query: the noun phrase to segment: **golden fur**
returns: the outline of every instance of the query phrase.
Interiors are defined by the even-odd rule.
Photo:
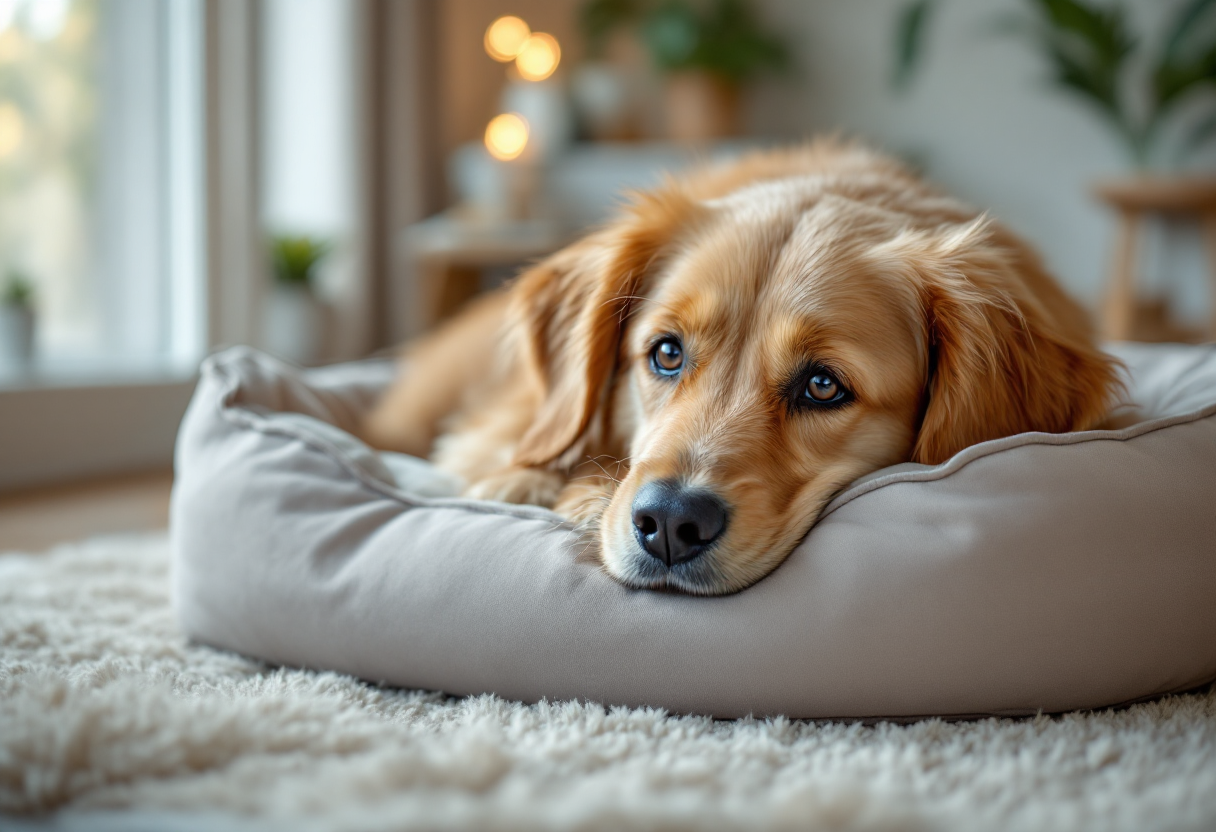
[[[549,505],[586,528],[608,573],[629,584],[711,594],[739,590],[772,571],[803,537],[834,493],[865,473],[903,461],[938,463],[973,443],[1026,431],[1062,432],[1089,428],[1103,419],[1118,383],[1115,362],[1095,348],[1085,313],[1062,292],[1030,249],[1006,229],[921,181],[896,162],[858,146],[823,141],[792,150],[759,154],[640,194],[618,219],[527,271],[507,292],[490,297],[409,350],[410,367],[367,423],[365,435],[376,446],[427,456],[466,480],[470,497]],[[636,541],[629,508],[640,485],[663,477],[713,492],[730,508],[730,521],[720,539],[688,569],[657,568]],[[810,365],[828,367],[853,395],[846,405],[828,409],[791,407],[790,384]],[[686,367],[676,382],[651,372],[652,345],[666,333],[682,338]]]

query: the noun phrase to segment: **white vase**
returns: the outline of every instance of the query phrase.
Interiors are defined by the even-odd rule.
[[[16,364],[27,364],[33,359],[36,321],[34,311],[30,306],[22,304],[0,303],[0,362]]]
[[[574,120],[564,87],[558,79],[552,78],[535,82],[516,79],[508,81],[502,93],[500,106],[503,112],[516,112],[528,122],[529,130],[527,146],[520,161],[530,160],[542,162],[560,156],[567,148],[573,138]]]
[[[283,359],[302,365],[316,364],[321,358],[325,342],[325,328],[326,320],[322,305],[311,290],[305,286],[276,283],[266,298],[264,338],[267,351]]]
[[[534,158],[519,158],[509,161],[495,160],[480,143],[467,143],[452,154],[449,165],[449,175],[462,202],[472,207],[477,218],[494,221],[515,220],[546,216],[545,193],[545,167]]]

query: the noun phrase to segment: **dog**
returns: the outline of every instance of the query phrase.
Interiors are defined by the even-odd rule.
[[[406,352],[408,368],[367,419],[363,436],[374,446],[427,457],[467,482],[466,497],[549,506],[582,528],[608,574],[631,587],[716,595],[738,591],[770,573],[806,535],[831,497],[859,477],[897,462],[940,463],[972,444],[1028,431],[1065,432],[1091,428],[1103,420],[1120,387],[1117,362],[1097,349],[1086,312],[1063,292],[1031,249],[999,223],[936,189],[892,159],[852,142],[822,140],[783,151],[763,152],[638,193],[614,221],[525,271],[507,291],[488,296]]]

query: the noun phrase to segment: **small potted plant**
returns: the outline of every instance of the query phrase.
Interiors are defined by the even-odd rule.
[[[668,135],[676,141],[698,143],[739,133],[740,92],[745,85],[763,73],[782,70],[789,65],[789,55],[782,40],[763,31],[747,0],[590,0],[583,8],[582,23],[590,54],[594,57],[616,28],[633,24],[657,69],[666,76],[666,111]]]
[[[28,363],[33,356],[36,319],[33,304],[33,288],[30,280],[19,272],[11,271],[0,289],[0,361],[22,364]]]
[[[674,140],[695,143],[739,134],[740,89],[763,72],[784,69],[788,64],[788,53],[780,40],[763,32],[745,0],[717,0],[711,3],[698,3],[691,0],[667,0],[653,7],[643,18],[642,35],[658,68],[667,75],[666,105],[669,136]]]
[[[265,326],[266,346],[271,353],[300,364],[312,364],[320,359],[325,339],[325,310],[314,292],[318,266],[331,252],[331,244],[327,241],[305,235],[282,234],[271,236],[270,243],[273,283],[267,302]]]

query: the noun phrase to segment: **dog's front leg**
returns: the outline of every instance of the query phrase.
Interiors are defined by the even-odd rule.
[[[553,508],[566,482],[565,476],[555,472],[533,467],[510,467],[489,475],[472,483],[465,491],[464,496],[471,498],[521,504],[532,504]]]
[[[554,506],[554,510],[581,527],[597,526],[600,517],[609,504],[620,480],[627,472],[627,466],[618,460],[602,457],[590,459],[573,470]]]

